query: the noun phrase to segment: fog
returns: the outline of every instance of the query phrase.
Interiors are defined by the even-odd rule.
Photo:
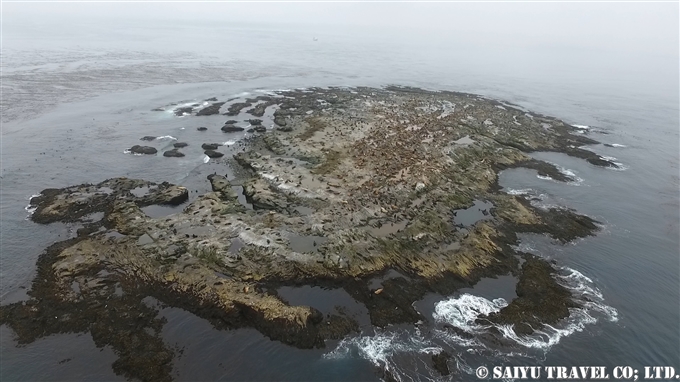
[[[167,52],[190,53],[202,57],[214,57],[223,63],[248,60],[247,68],[265,65],[277,67],[296,67],[307,72],[333,72],[344,78],[371,78],[377,83],[406,83],[422,86],[446,86],[476,90],[459,79],[476,77],[475,84],[492,83],[524,92],[522,85],[534,80],[534,86],[573,87],[572,91],[589,91],[601,94],[617,94],[624,92],[636,97],[661,96],[676,105],[678,97],[679,3],[440,3],[420,2],[398,3],[276,3],[153,2],[141,3],[4,3],[2,10],[2,40],[5,71],[9,71],[13,52],[32,50],[45,52],[57,49],[93,52],[154,52],[161,61]]]
[[[433,3],[186,3],[3,3],[3,20],[4,24],[25,23],[43,23],[54,24],[80,22],[84,23],[105,20],[123,23],[131,21],[164,21],[178,26],[184,23],[213,21],[218,22],[257,25],[305,25],[315,30],[336,29],[371,28],[378,34],[388,36],[399,31],[417,35],[466,41],[472,44],[489,44],[493,46],[530,46],[548,48],[572,48],[606,50],[678,57],[678,10],[678,3]]]

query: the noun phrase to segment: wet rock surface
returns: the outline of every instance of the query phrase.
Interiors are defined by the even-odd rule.
[[[44,224],[60,221],[75,221],[84,216],[97,212],[109,213],[117,202],[131,202],[141,207],[154,204],[165,205],[178,205],[184,203],[188,198],[188,190],[184,187],[178,186],[165,182],[159,184],[138,179],[120,178],[113,178],[95,185],[87,184],[59,189],[45,189],[37,196],[31,198],[30,204],[36,211],[30,216],[34,222]]]
[[[546,324],[553,325],[569,315],[569,309],[579,307],[577,303],[572,300],[570,292],[556,282],[553,276],[555,271],[549,263],[534,256],[529,256],[522,267],[522,272],[516,287],[517,298],[513,300],[510,304],[499,311],[479,320],[482,321],[487,320],[499,324],[510,324],[517,335],[527,335],[539,330]]]
[[[224,156],[224,154],[218,151],[214,150],[205,150],[204,153],[206,155],[210,158],[219,158]]]
[[[240,132],[244,130],[245,130],[245,128],[229,124],[222,126],[221,130],[226,133],[233,132]]]
[[[171,380],[173,350],[160,339],[163,323],[143,300],[149,296],[207,319],[218,329],[253,327],[272,339],[301,348],[323,347],[326,339],[341,338],[359,327],[354,319],[341,313],[325,317],[317,308],[289,304],[270,291],[286,286],[312,285],[343,289],[366,308],[372,325],[412,324],[424,319],[412,304],[428,293],[448,294],[476,283],[480,278],[509,274],[518,275],[517,298],[502,310],[482,319],[515,325],[516,333],[523,335],[568,316],[572,302],[570,293],[555,282],[553,264],[515,251],[518,232],[546,233],[564,243],[597,232],[596,221],[567,209],[540,210],[520,196],[502,193],[497,183],[499,170],[526,166],[559,181],[570,181],[553,165],[527,156],[532,151],[560,151],[599,166],[611,166],[576,147],[596,143],[561,121],[511,108],[498,109],[496,102],[469,94],[390,87],[385,89],[363,88],[337,88],[285,91],[228,105],[228,115],[237,115],[245,108],[256,117],[275,104],[274,123],[279,127],[252,137],[245,151],[234,155],[233,162],[242,178],[238,183],[216,173],[208,177],[211,191],[195,198],[179,212],[152,219],[140,208],[156,204],[180,205],[188,200],[188,190],[182,186],[116,177],[97,184],[45,190],[31,200],[34,223],[71,222],[98,211],[105,216],[91,229],[80,231],[76,238],[54,244],[40,257],[29,301],[0,306],[0,322],[12,328],[21,344],[55,333],[91,331],[97,345],[111,345],[120,358],[113,366],[116,373],[143,380]],[[448,354],[441,353],[431,357],[437,371],[446,376]],[[451,213],[472,209],[482,217],[457,223]],[[217,144],[203,144],[204,153],[212,158],[221,157]],[[238,186],[254,209],[247,209],[239,200]],[[184,115],[193,111],[191,107],[175,109]],[[517,255],[526,257],[521,267]]]
[[[214,115],[219,114],[221,106],[225,104],[225,102],[216,102],[200,110],[196,113],[196,116],[203,116]]]
[[[157,153],[157,149],[153,147],[148,146],[134,145],[128,150],[132,153],[137,154],[141,154],[152,155]]]
[[[184,157],[185,155],[177,149],[176,148],[164,152],[163,155],[163,156],[168,157]]]

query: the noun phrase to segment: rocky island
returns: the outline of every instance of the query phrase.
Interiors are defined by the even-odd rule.
[[[341,312],[325,315],[313,307],[290,305],[276,293],[279,286],[314,285],[342,288],[368,309],[372,325],[413,324],[424,319],[412,304],[432,292],[446,295],[486,277],[508,274],[517,275],[516,298],[506,307],[479,320],[509,324],[521,336],[565,318],[578,303],[554,280],[555,266],[541,258],[516,250],[518,232],[544,233],[563,243],[596,233],[596,221],[565,208],[539,209],[522,196],[506,194],[498,185],[498,173],[507,168],[526,167],[560,182],[573,180],[554,165],[528,156],[532,151],[553,151],[584,159],[595,166],[617,166],[581,146],[597,143],[562,121],[477,95],[399,87],[378,88],[317,88],[279,92],[250,99],[212,103],[203,108],[181,107],[174,114],[189,117],[239,114],[242,110],[260,119],[268,108],[274,108],[274,126],[266,128],[259,119],[252,118],[253,133],[244,151],[221,159],[237,176],[210,175],[211,192],[190,198],[186,187],[117,177],[100,183],[45,190],[31,200],[33,221],[42,225],[60,221],[75,222],[99,212],[101,220],[83,223],[76,237],[51,245],[40,258],[29,300],[0,307],[0,323],[11,326],[21,344],[55,333],[90,332],[98,346],[110,345],[119,357],[113,366],[116,373],[143,380],[171,380],[173,350],[159,337],[163,322],[143,300],[150,296],[168,305],[180,307],[210,321],[217,328],[253,327],[273,340],[301,348],[323,347],[327,339],[339,339],[358,330],[358,322]],[[148,217],[141,208],[155,204],[184,205],[182,212],[158,218]],[[459,219],[480,201],[489,207],[473,218]],[[433,356],[436,369],[448,373],[445,356]],[[227,134],[238,129],[230,119],[222,130]],[[206,155],[218,159],[214,146],[206,145]],[[239,200],[241,190],[252,209]],[[379,289],[370,281],[383,277]],[[393,270],[398,276],[382,277]]]

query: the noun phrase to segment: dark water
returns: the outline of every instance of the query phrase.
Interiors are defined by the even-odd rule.
[[[388,369],[405,381],[437,378],[426,359],[443,348],[455,355],[449,366],[459,370],[450,378],[467,381],[478,365],[632,365],[670,365],[680,369],[679,184],[678,84],[677,57],[647,57],[632,63],[627,54],[569,49],[547,51],[533,47],[484,49],[443,35],[431,40],[347,30],[316,32],[317,42],[307,29],[251,25],[211,25],[208,40],[205,25],[187,25],[176,30],[166,25],[129,25],[115,32],[90,22],[59,29],[4,21],[2,61],[2,212],[0,288],[3,304],[23,298],[34,274],[36,258],[47,245],[75,234],[73,226],[58,224],[39,226],[26,220],[28,198],[45,188],[100,181],[113,176],[137,177],[155,181],[168,181],[188,186],[193,197],[210,189],[207,174],[229,172],[221,160],[204,161],[202,142],[228,143],[219,149],[228,157],[239,148],[245,133],[225,134],[218,130],[225,120],[222,116],[179,118],[170,113],[150,110],[170,103],[261,94],[268,90],[311,86],[399,84],[470,92],[498,98],[577,124],[592,126],[587,134],[614,147],[599,145],[588,148],[622,163],[624,171],[597,168],[581,160],[554,153],[535,153],[536,157],[552,162],[576,175],[577,181],[567,185],[538,177],[534,171],[519,169],[503,172],[500,183],[507,192],[528,194],[537,205],[571,207],[602,222],[599,235],[562,246],[536,235],[523,235],[521,248],[555,260],[562,269],[562,282],[590,298],[594,304],[554,329],[529,341],[506,338],[506,343],[491,347],[468,319],[481,309],[497,309],[514,296],[513,279],[509,276],[484,281],[453,296],[428,296],[415,306],[429,319],[417,327],[391,327],[381,331],[368,330],[320,350],[298,350],[269,340],[253,330],[215,331],[208,322],[176,308],[162,308],[160,313],[169,319],[163,331],[166,341],[185,350],[175,361],[174,375],[181,379],[278,380],[376,380],[375,366]],[[53,336],[16,348],[10,329],[2,326],[2,380],[115,380],[110,365],[115,358],[110,349],[97,349],[88,334]],[[123,154],[144,135],[171,136],[189,144],[182,159]],[[326,292],[312,288],[280,291],[288,299],[330,308]],[[461,336],[444,329],[445,322],[467,328],[469,336]],[[174,140],[167,138],[150,142],[160,152],[170,149]],[[158,217],[174,211],[154,208],[147,212]]]

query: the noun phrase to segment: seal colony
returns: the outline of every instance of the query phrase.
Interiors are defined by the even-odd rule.
[[[581,158],[599,167],[618,165],[580,146],[597,143],[562,121],[474,95],[399,87],[378,88],[318,88],[278,92],[239,102],[216,102],[200,108],[184,107],[175,111],[178,116],[226,115],[235,116],[244,108],[254,117],[261,117],[269,106],[276,108],[273,127],[258,126],[244,151],[219,160],[239,175],[231,179],[215,173],[208,178],[213,190],[190,201],[186,187],[124,178],[110,179],[100,183],[45,190],[29,202],[35,210],[30,219],[37,223],[77,222],[94,213],[103,213],[102,220],[84,223],[77,236],[52,245],[40,257],[29,300],[0,307],[0,323],[11,326],[21,344],[55,333],[90,332],[97,346],[111,345],[118,357],[112,367],[116,373],[143,380],[171,380],[173,352],[160,337],[163,320],[144,300],[150,296],[170,306],[180,307],[206,319],[219,329],[253,327],[271,339],[301,348],[323,347],[328,339],[339,339],[359,329],[358,322],[340,310],[327,316],[310,306],[291,306],[275,292],[279,286],[314,285],[342,288],[368,309],[372,325],[413,324],[424,319],[412,304],[430,292],[446,295],[474,284],[481,278],[509,274],[517,275],[516,299],[504,308],[479,320],[512,325],[517,335],[525,335],[567,317],[571,308],[579,308],[569,291],[554,280],[555,266],[538,257],[516,250],[518,232],[544,233],[563,243],[596,233],[596,221],[566,208],[536,209],[524,196],[504,194],[497,183],[500,170],[524,166],[560,182],[574,180],[551,164],[527,156],[531,151],[554,151]],[[140,208],[155,204],[186,205],[182,212],[155,219],[146,215]],[[492,208],[480,210],[484,217],[459,225],[453,218],[480,201]],[[433,355],[433,366],[446,375],[448,354]],[[399,276],[384,280],[378,289],[371,288],[371,280],[396,270]],[[254,210],[239,202],[240,189]],[[231,119],[222,131],[235,130]]]

